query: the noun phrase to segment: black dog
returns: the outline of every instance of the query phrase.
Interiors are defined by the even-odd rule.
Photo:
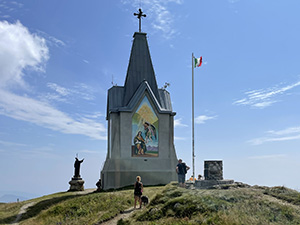
[[[144,205],[144,206],[148,204],[149,202],[149,200],[147,196],[143,196],[142,195],[141,200]]]

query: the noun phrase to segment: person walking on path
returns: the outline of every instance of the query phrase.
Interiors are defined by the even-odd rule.
[[[143,190],[143,185],[141,181],[141,177],[139,176],[138,176],[136,177],[136,181],[134,185],[134,209],[136,209],[136,202],[139,201],[140,207],[138,208],[141,208],[142,204],[141,198]]]
[[[178,162],[176,169],[176,173],[178,174],[178,180],[179,186],[185,188],[185,176],[187,172],[190,168],[190,167],[186,165],[186,164],[182,162],[182,159],[179,159]]]

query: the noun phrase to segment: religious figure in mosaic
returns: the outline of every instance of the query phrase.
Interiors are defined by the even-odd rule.
[[[156,129],[154,125],[150,124],[147,122],[145,122],[143,126],[144,126],[144,130],[146,143],[148,143],[150,140],[150,142],[156,139]]]
[[[135,135],[134,142],[135,146],[134,150],[134,154],[137,155],[144,155],[146,153],[147,149],[146,147],[144,138],[142,137],[142,133],[140,130],[136,136]]]
[[[132,148],[132,156],[135,157],[143,156],[144,157],[158,157],[158,118],[155,113],[147,97],[145,96],[134,114],[132,118],[132,135],[133,139]]]

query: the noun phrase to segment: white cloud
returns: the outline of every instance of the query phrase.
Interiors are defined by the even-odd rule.
[[[45,102],[40,101],[30,98],[16,95],[7,91],[0,90],[0,114],[19,120],[30,122],[47,128],[69,134],[79,134],[88,136],[94,139],[102,140],[106,140],[106,129],[103,124],[91,119],[83,117],[76,119],[71,118],[69,115],[56,109],[52,106]]]
[[[84,150],[82,150],[78,152],[81,152],[79,153],[93,154],[100,154],[100,151]]]
[[[96,119],[101,117],[105,117],[105,115],[103,113],[99,112],[94,112],[94,113],[86,115],[84,116],[87,118]]]
[[[81,83],[77,84],[71,88],[67,88],[63,87],[62,86],[55,83],[49,83],[48,82],[47,87],[54,91],[54,93],[47,93],[47,94],[40,97],[42,99],[58,101],[63,102],[71,103],[71,98],[76,98],[76,99],[80,98],[86,100],[86,101],[90,101],[95,99],[94,92],[97,92],[93,88],[85,84]]]
[[[69,90],[66,88],[62,87],[57,84],[53,83],[48,83],[47,86],[58,93],[59,94],[63,96],[66,96],[70,94],[70,90]]]
[[[169,39],[173,37],[176,32],[173,26],[174,21],[174,17],[168,9],[167,6],[169,3],[182,4],[184,0],[122,0],[123,5],[124,4],[130,4],[134,7],[138,9],[138,8],[142,7],[142,9],[145,9],[147,17],[150,17],[151,24],[154,29],[155,30],[161,32],[163,36],[167,39]]]
[[[300,140],[300,127],[291,127],[286,129],[277,131],[268,131],[266,136],[265,137],[257,138],[250,140],[248,142],[254,145],[260,145],[269,142],[277,142],[295,140]]]
[[[289,127],[291,128],[287,128],[283,130],[276,131],[272,130],[268,131],[268,133],[276,135],[287,135],[291,134],[298,133],[300,134],[300,127]]]
[[[23,5],[22,3],[15,2],[17,1],[12,1],[10,2],[13,6],[14,5],[20,8],[24,6]]]
[[[46,146],[42,147],[39,147],[35,148],[25,151],[18,151],[17,155],[18,154],[22,154],[23,156],[26,155],[26,156],[31,158],[32,160],[32,157],[45,158],[49,159],[50,158],[56,158],[56,160],[59,156],[58,155],[54,153],[53,148]]]
[[[11,16],[6,14],[8,14],[13,12],[16,13],[20,13],[20,9],[23,8],[24,5],[21,3],[19,3],[15,1],[6,1],[0,0],[0,10],[1,8],[0,15],[0,17],[6,18],[10,18]],[[5,15],[1,15],[1,14],[3,14]]]
[[[47,128],[64,133],[85,135],[94,139],[102,140],[106,140],[106,129],[103,124],[96,121],[92,118],[81,116],[74,118],[63,112],[58,110],[47,102],[28,97],[24,94],[23,96],[19,95],[13,93],[11,87],[18,85],[24,88],[28,86],[23,78],[25,74],[26,69],[30,69],[34,71],[43,71],[44,64],[49,58],[49,51],[44,38],[42,38],[35,34],[31,34],[26,27],[24,27],[18,20],[15,24],[11,24],[6,21],[0,21],[0,114],[9,117],[19,120],[25,121]],[[71,94],[76,95],[86,100],[94,99],[91,88],[84,84],[80,83],[75,86],[75,90],[71,90],[54,83],[48,83],[48,87],[54,91],[58,97],[65,97]]]
[[[96,90],[95,90],[91,87],[86,84],[82,83],[77,83],[79,84],[76,84],[72,90],[73,94],[75,94],[81,98],[85,100],[90,101],[95,99],[94,92],[96,92]]]
[[[259,102],[252,105],[253,107],[260,108],[264,108],[270,106],[278,101],[262,101],[264,102]]]
[[[174,140],[179,141],[183,140],[187,140],[188,139],[184,137],[180,137],[174,136]]]
[[[58,47],[61,46],[65,46],[66,45],[63,41],[56,38],[52,36],[49,36],[49,40],[53,43]]]
[[[256,90],[249,91],[245,93],[248,96],[244,98],[236,101],[232,104],[241,105],[247,105],[251,106],[255,108],[264,108],[270,106],[275,103],[279,101],[280,100],[275,99],[273,99],[277,97],[284,94],[288,91],[296,87],[300,86],[300,81],[299,81],[289,85],[282,87],[280,87],[276,86],[271,88]]]
[[[10,15],[5,15],[1,16],[2,18],[7,19],[11,17]]]
[[[233,4],[239,2],[241,0],[228,0],[229,3]]]
[[[248,158],[251,159],[260,159],[264,160],[273,159],[279,159],[284,158],[287,156],[284,154],[278,154],[274,155],[266,155],[252,156]]]
[[[180,117],[179,119],[175,119],[174,122],[174,127],[188,127],[188,125],[182,123],[181,120],[182,120]]]
[[[55,83],[47,83],[47,87],[54,91],[54,93],[48,93],[45,95],[43,95],[39,98],[52,101],[65,102],[69,102],[67,97],[71,94],[71,90],[70,90]]]
[[[49,45],[53,45],[57,47],[62,47],[66,46],[65,42],[53,36],[52,36],[45,32],[40,30],[37,30],[37,32],[40,36],[44,37]]]
[[[207,120],[211,120],[216,118],[218,116],[211,116],[203,115],[199,115],[199,116],[195,118],[195,123],[198,124],[204,124]]]
[[[20,85],[24,87],[26,86],[23,80],[24,70],[27,69],[31,69],[37,71],[43,71],[43,63],[49,58],[48,51],[46,44],[44,39],[34,34],[31,34],[26,27],[24,27],[18,20],[15,24],[11,24],[6,21],[0,21],[0,88],[4,88],[12,84],[16,84]]]
[[[21,147],[28,146],[26,144],[22,144],[13,142],[1,141],[0,139],[0,144],[6,146],[14,146]]]

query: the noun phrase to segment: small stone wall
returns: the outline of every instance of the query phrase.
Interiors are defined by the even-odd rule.
[[[208,161],[204,161],[204,176],[205,180],[223,180],[223,164],[221,160],[210,160]]]
[[[208,189],[213,188],[219,186],[226,185],[230,185],[234,183],[234,180],[196,180],[195,183],[195,188],[198,189]]]

